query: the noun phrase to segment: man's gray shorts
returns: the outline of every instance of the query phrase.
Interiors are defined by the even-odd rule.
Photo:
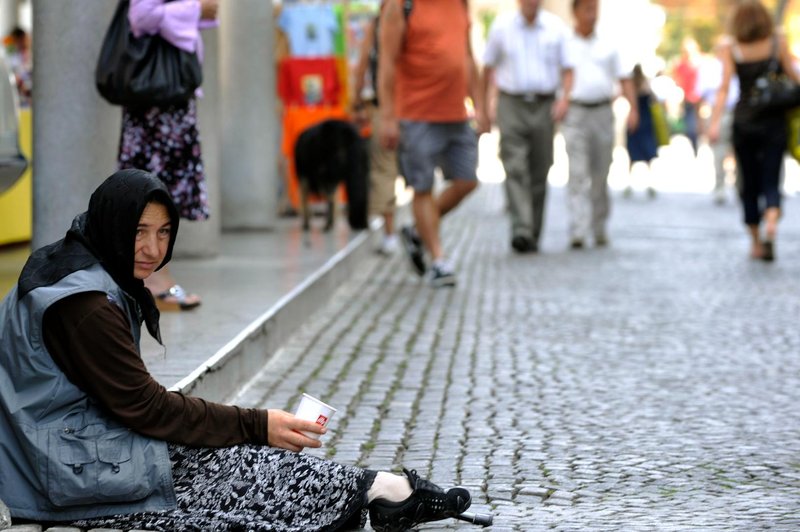
[[[432,191],[434,179],[434,171],[437,166],[441,168],[445,179],[449,180],[454,179],[472,181],[477,179],[476,171],[478,158],[478,137],[468,121],[444,123],[400,120],[400,144],[398,153],[400,169],[408,185],[418,192]]]

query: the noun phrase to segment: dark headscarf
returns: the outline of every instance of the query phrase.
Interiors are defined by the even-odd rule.
[[[177,211],[164,184],[152,174],[141,170],[128,169],[116,172],[105,180],[92,194],[87,211],[75,217],[69,230],[63,239],[34,251],[24,266],[18,282],[18,295],[20,299],[36,288],[53,285],[68,275],[98,263],[104,268],[118,285],[138,303],[148,330],[153,338],[161,342],[159,327],[159,313],[152,295],[145,287],[143,281],[134,277],[134,259],[135,237],[139,221],[147,204],[152,201],[162,204],[167,208],[172,227],[167,253],[158,270],[170,260],[178,228],[179,218]]]

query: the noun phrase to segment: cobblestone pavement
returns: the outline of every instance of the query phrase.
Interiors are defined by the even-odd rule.
[[[640,197],[624,200],[615,195],[610,248],[567,251],[564,190],[550,188],[546,235],[539,255],[512,255],[501,187],[485,184],[443,224],[444,241],[458,267],[458,287],[433,290],[412,275],[404,256],[369,261],[362,277],[343,285],[332,303],[319,309],[238,398],[240,403],[293,410],[301,390],[317,396],[338,408],[323,449],[310,452],[373,468],[414,468],[442,485],[460,484],[472,489],[475,511],[491,510],[495,516],[493,531],[579,530],[800,530],[800,306],[800,200],[788,199],[774,265],[750,260],[737,206],[715,207],[705,195],[663,195],[652,201]],[[426,525],[423,530],[478,529],[456,521]]]

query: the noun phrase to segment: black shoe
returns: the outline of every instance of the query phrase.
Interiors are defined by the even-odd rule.
[[[573,249],[582,249],[584,246],[584,242],[582,239],[578,238],[573,238],[570,243],[570,247]]]
[[[511,245],[513,250],[519,253],[526,253],[530,252],[535,251],[535,246],[529,238],[519,235],[512,238]]]
[[[403,469],[413,490],[412,494],[405,500],[398,502],[390,502],[383,499],[377,499],[372,501],[369,506],[370,525],[378,532],[404,532],[419,524],[458,516],[468,509],[471,503],[471,497],[467,489],[459,487],[452,488],[445,492],[435,484],[418,476],[415,471]]]
[[[436,288],[443,287],[452,287],[456,285],[456,277],[454,272],[448,265],[440,265],[434,264],[429,271],[429,275],[428,279],[431,285]]]
[[[424,258],[424,252],[422,242],[413,227],[409,226],[404,226],[400,233],[402,242],[411,262],[413,269],[419,276],[423,276],[427,270]]]

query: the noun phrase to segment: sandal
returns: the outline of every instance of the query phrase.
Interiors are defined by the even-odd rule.
[[[775,260],[774,244],[772,240],[765,240],[762,245],[762,251],[761,260],[768,262],[771,262]]]
[[[176,284],[166,290],[160,293],[155,296],[156,305],[160,311],[181,311],[194,309],[200,305],[202,301],[188,302],[187,300],[189,296],[180,285]]]

